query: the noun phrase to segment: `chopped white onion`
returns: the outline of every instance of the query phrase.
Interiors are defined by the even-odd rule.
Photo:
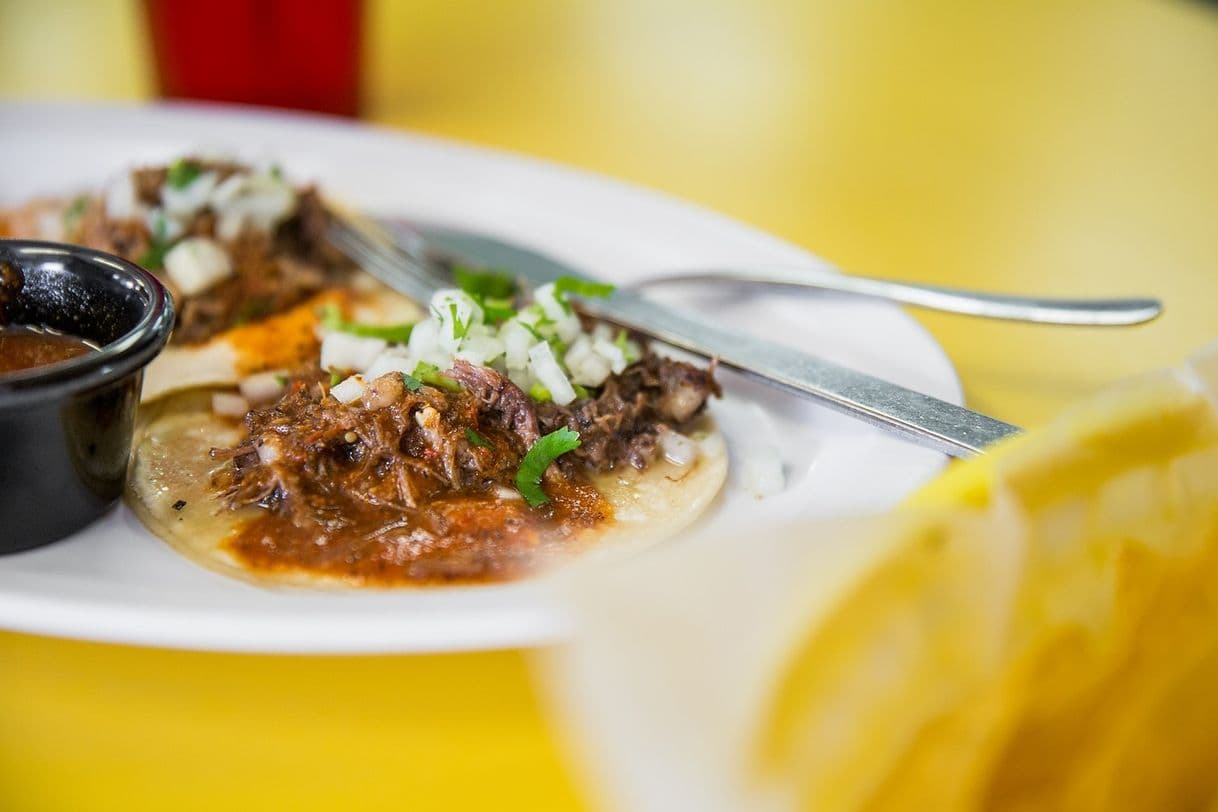
[[[362,371],[368,369],[377,358],[388,346],[386,341],[378,338],[358,336],[340,331],[326,331],[323,336],[321,347],[320,362],[322,369],[355,370]]]
[[[163,208],[170,215],[177,218],[188,219],[207,206],[218,182],[218,175],[214,172],[204,172],[194,178],[191,182],[180,188],[167,183],[163,184],[160,191],[160,196]]]
[[[553,282],[537,287],[533,297],[534,303],[540,307],[546,317],[557,323],[569,316],[567,305],[558,299]]]
[[[182,223],[159,208],[147,209],[145,220],[148,229],[159,241],[172,242],[182,236],[184,232],[184,227]]]
[[[666,460],[679,467],[687,466],[696,460],[699,452],[697,444],[694,440],[676,431],[668,430],[661,433],[659,439],[660,447]]]
[[[444,371],[457,360],[494,368],[526,392],[543,386],[555,403],[564,405],[576,399],[575,387],[601,387],[611,375],[622,372],[638,355],[638,345],[628,341],[626,351],[614,340],[615,329],[600,323],[586,333],[578,315],[568,311],[550,283],[537,289],[534,302],[525,306],[500,325],[487,324],[484,309],[476,298],[457,288],[438,290],[429,303],[430,315],[414,325],[408,344],[385,349],[385,344],[345,334],[340,337],[322,330],[322,367],[361,371],[372,381],[390,372],[412,373],[420,362],[432,365]],[[567,346],[560,358],[555,353],[555,346]]]
[[[295,190],[283,180],[266,174],[238,173],[231,176],[215,187],[210,196],[209,203],[218,214],[217,235],[226,240],[233,240],[247,226],[267,232],[287,218],[295,210],[297,201]]]
[[[484,314],[480,305],[466,292],[455,288],[437,290],[430,302],[430,309],[438,323],[436,337],[437,342],[449,352],[456,353],[472,327],[484,323]]]
[[[565,342],[570,342],[582,334],[582,323],[577,315],[572,312],[563,316],[555,321],[554,329],[560,339]]]
[[[543,309],[538,304],[531,304],[517,311],[516,319],[520,324],[527,325],[540,333],[543,329],[550,329],[541,325],[542,321],[553,322],[546,315]]]
[[[523,498],[519,491],[514,488],[504,485],[495,485],[494,491],[497,498],[501,500],[520,500]]]
[[[414,358],[398,349],[391,347],[380,353],[364,371],[365,377],[370,380],[374,380],[390,372],[411,373],[416,367],[418,362]]]
[[[595,352],[607,361],[613,374],[620,374],[628,364],[623,350],[610,341],[601,337],[596,337],[593,342],[593,348]]]
[[[529,356],[533,372],[539,383],[549,391],[552,399],[557,405],[564,405],[575,400],[576,394],[569,380],[554,355],[548,342],[539,342],[529,349]]]
[[[568,365],[572,381],[583,386],[598,387],[604,383],[611,373],[610,363],[600,355],[590,352],[578,364]]]
[[[231,261],[227,253],[219,243],[207,237],[190,237],[176,244],[164,257],[164,269],[182,294],[191,295],[199,293],[231,275],[233,271]]]
[[[111,219],[120,220],[135,219],[142,214],[143,208],[138,199],[131,172],[124,172],[107,185],[104,198],[106,216]]]
[[[448,369],[452,363],[452,353],[441,344],[438,337],[440,329],[438,322],[433,318],[428,318],[416,324],[412,330],[408,346],[409,354],[417,361],[422,361],[434,365],[442,370]]]
[[[223,416],[242,418],[250,411],[250,404],[245,398],[238,394],[227,392],[217,392],[212,394],[212,409],[214,413]]]
[[[773,495],[782,491],[785,486],[785,478],[781,456],[778,447],[765,443],[749,446],[741,455],[739,474],[741,483],[747,491],[758,498]]]
[[[571,343],[564,357],[564,362],[569,367],[574,364],[580,363],[589,355],[593,352],[592,342],[587,335],[581,335]]]
[[[421,358],[433,354],[439,349],[438,332],[439,328],[437,323],[434,319],[428,318],[418,323],[412,328],[410,337],[407,345],[412,355]]]
[[[455,354],[456,358],[464,359],[475,365],[486,365],[505,353],[505,343],[496,336],[484,334],[477,334],[469,336],[461,342],[461,347]]]
[[[242,396],[252,403],[263,403],[276,400],[281,397],[286,388],[286,377],[283,371],[268,371],[249,376],[240,381],[239,388]]]
[[[535,340],[533,334],[517,319],[513,318],[504,323],[500,328],[499,336],[503,343],[505,352],[505,364],[509,370],[522,370],[527,367],[529,359],[528,354],[529,348]]]
[[[596,353],[592,342],[588,336],[581,334],[572,344],[565,355],[563,360],[569,372],[572,381],[583,386],[600,386],[610,373],[610,363]]]
[[[330,388],[330,394],[341,403],[350,403],[362,397],[366,388],[364,380],[361,375],[352,375]]]

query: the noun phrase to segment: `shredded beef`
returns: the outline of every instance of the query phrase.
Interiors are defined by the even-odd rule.
[[[178,316],[172,340],[176,343],[200,343],[231,327],[279,313],[326,289],[346,284],[355,265],[330,245],[325,237],[331,215],[314,187],[298,190],[296,211],[270,234],[247,229],[233,240],[223,242],[232,259],[234,275],[197,294],[185,296],[174,290]],[[154,264],[156,238],[143,219],[109,219],[100,198],[89,201],[69,240],[117,254],[137,263]],[[168,171],[166,166],[140,168],[131,173],[137,199],[145,206],[157,208]],[[183,236],[216,238],[216,215],[205,206],[183,225]],[[221,181],[247,168],[231,162],[189,161],[202,172],[215,172]]]
[[[629,366],[621,374],[609,377],[597,396],[564,406],[547,403],[538,405],[538,420],[541,433],[548,433],[564,426],[581,433],[581,447],[559,459],[560,466],[569,470],[577,466],[598,470],[609,470],[626,463],[640,470],[655,460],[660,432],[667,428],[680,430],[703,410],[709,397],[722,393],[713,376],[713,365],[705,370],[686,363],[648,354],[644,359]]]
[[[197,295],[180,299],[179,317],[173,340],[185,343],[201,342],[225,329],[281,312],[328,288],[342,285],[354,269],[354,265],[330,246],[324,237],[330,215],[325,209],[315,189],[309,188],[299,194],[297,211],[271,234],[246,230],[227,245],[233,260],[234,275]],[[214,217],[204,210],[191,225],[195,235],[212,236]]]
[[[256,504],[290,516],[297,527],[313,523],[333,530],[362,508],[413,510],[443,495],[488,493],[499,487],[511,487],[522,458],[540,434],[566,426],[580,432],[582,447],[559,458],[559,467],[548,474],[561,479],[610,470],[625,463],[642,469],[655,459],[659,434],[667,428],[682,429],[703,410],[710,395],[720,393],[711,371],[650,355],[605,382],[599,395],[562,407],[551,403],[537,404],[498,371],[458,361],[447,374],[463,386],[457,393],[426,385],[409,391],[401,375],[391,372],[369,383],[362,400],[343,405],[327,394],[318,369],[294,384],[293,391],[271,407],[251,411],[245,419],[250,438],[239,447],[212,451],[216,458],[232,458],[219,483],[230,505]]]
[[[490,418],[498,423],[504,430],[512,433],[521,439],[526,450],[538,437],[538,422],[533,401],[517,386],[504,376],[492,368],[474,365],[464,360],[457,360],[448,374],[460,383],[483,404]]]
[[[165,182],[168,172],[166,166],[135,169],[131,174],[132,182],[137,199],[145,205],[152,206],[160,205],[160,191]]]
[[[495,414],[475,395],[465,390],[453,393],[428,386],[410,392],[399,375],[392,372],[372,382],[363,402],[342,404],[328,395],[320,384],[296,383],[294,391],[269,408],[250,411],[245,420],[250,439],[238,448],[215,451],[212,456],[233,458],[226,485],[229,502],[235,505],[254,503],[287,513],[299,525],[312,521],[329,527],[344,522],[344,505],[353,501],[376,507],[412,508],[440,493],[486,491],[500,482],[511,482],[522,453],[523,440],[497,425]],[[466,430],[476,432],[482,444],[472,442]]]

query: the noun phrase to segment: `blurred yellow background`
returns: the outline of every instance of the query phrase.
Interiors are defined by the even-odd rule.
[[[858,273],[1014,291],[1086,295],[1155,294],[1167,301],[1166,317],[1130,331],[1091,331],[984,323],[958,317],[918,314],[956,363],[972,406],[1026,427],[1042,423],[1063,406],[1120,377],[1174,362],[1218,333],[1211,313],[1218,291],[1218,9],[1198,3],[1100,0],[981,3],[964,0],[885,0],[865,4],[802,0],[521,0],[514,2],[376,0],[366,5],[365,116],[373,121],[551,158],[673,193],[780,235]],[[3,635],[0,646],[0,808],[216,808],[228,793],[243,792],[241,807],[268,808],[275,798],[294,808],[569,808],[575,792],[541,720],[523,655],[517,652],[456,657],[330,659],[174,654]],[[126,0],[0,0],[0,97],[149,100],[154,86],[139,4]]]

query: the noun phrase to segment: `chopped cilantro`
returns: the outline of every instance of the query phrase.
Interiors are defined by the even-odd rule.
[[[541,334],[535,326],[523,321],[518,322],[532,334],[535,339],[539,341],[545,341],[546,339]]]
[[[632,351],[628,345],[628,335],[626,329],[620,329],[613,344],[622,352],[627,363],[632,363],[638,360],[637,353]]]
[[[167,238],[168,222],[163,212],[156,220],[151,241],[145,253],[137,260],[137,264],[149,270],[158,270],[163,268],[165,256],[171,246],[171,241]]]
[[[344,377],[337,369],[330,369],[329,371],[330,379],[329,377],[330,386],[333,387],[342,381]]]
[[[530,506],[537,507],[550,501],[541,486],[541,479],[551,463],[560,456],[581,446],[579,433],[564,427],[539,438],[530,448],[523,459],[516,475],[516,487]]]
[[[401,373],[404,385],[408,390],[413,392],[417,391],[422,387],[423,383],[422,381],[410,374],[404,372]]]
[[[87,195],[80,195],[73,199],[69,206],[64,210],[63,217],[63,227],[65,232],[69,235],[77,229],[89,204],[90,200]]]
[[[283,180],[283,171],[280,165],[276,163],[271,165],[269,171],[270,177],[276,180]]]
[[[454,392],[460,391],[461,387],[457,381],[442,374],[436,365],[424,362],[418,362],[412,376],[425,384],[438,388]]]
[[[343,332],[362,337],[379,338],[391,343],[405,343],[409,340],[414,324],[380,325],[372,325],[352,323],[344,319],[340,308],[331,301],[319,310],[319,315],[322,326],[328,330]]]
[[[487,322],[494,324],[502,323],[515,316],[517,312],[512,305],[514,301],[510,298],[475,297],[482,308]]]
[[[485,448],[492,448],[492,445],[484,438],[471,428],[465,428],[465,436],[472,445]]]
[[[467,335],[472,319],[472,315],[467,321],[463,322],[458,318],[458,308],[456,303],[449,303],[449,311],[452,321],[452,337],[455,339],[462,339]]]
[[[486,320],[491,323],[501,323],[517,314],[512,306],[517,285],[511,275],[503,271],[489,269],[481,270],[461,265],[455,265],[451,271],[458,287],[476,301],[483,310]],[[459,323],[454,315],[454,331]],[[454,332],[454,339],[462,337]]]
[[[182,189],[191,184],[202,173],[202,169],[198,163],[181,158],[174,161],[168,168],[166,175],[166,182],[171,188]]]
[[[516,291],[516,283],[512,276],[506,272],[492,269],[480,270],[461,265],[454,265],[452,271],[454,279],[458,287],[475,298],[484,297],[503,299],[512,297]]]
[[[550,392],[546,387],[539,383],[533,383],[528,390],[528,395],[534,400],[540,402],[547,402],[551,400],[552,396]]]
[[[604,283],[597,283],[570,276],[563,276],[554,281],[554,291],[556,296],[569,293],[586,297],[603,298],[612,294],[615,289],[615,285]]]

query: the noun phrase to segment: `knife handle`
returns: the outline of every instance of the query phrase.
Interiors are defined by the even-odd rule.
[[[786,346],[725,330],[655,303],[629,291],[618,291],[610,300],[583,303],[589,314],[637,331],[684,350],[705,357],[717,357],[722,365],[735,369],[745,375],[813,398],[829,407],[921,445],[959,458],[974,455],[996,442],[1019,433],[1020,428],[985,415],[818,358]]]

